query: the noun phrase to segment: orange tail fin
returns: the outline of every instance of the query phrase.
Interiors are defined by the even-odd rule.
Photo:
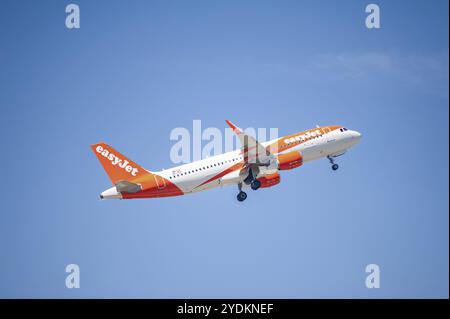
[[[108,175],[113,184],[115,184],[120,181],[125,181],[130,180],[142,175],[148,174],[148,172],[143,168],[112,148],[112,147],[104,143],[99,143],[97,144],[91,145],[91,147],[97,157]]]

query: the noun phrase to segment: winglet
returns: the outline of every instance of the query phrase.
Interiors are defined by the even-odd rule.
[[[227,120],[225,120],[226,122],[235,133],[237,133],[241,131],[239,128],[234,125],[231,121]]]

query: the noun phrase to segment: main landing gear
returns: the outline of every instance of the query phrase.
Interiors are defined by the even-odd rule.
[[[252,190],[256,190],[260,188],[261,186],[261,182],[259,180],[255,179],[251,182],[251,186]]]
[[[237,200],[240,202],[244,201],[247,198],[247,194],[243,191],[242,190],[242,183],[240,183],[238,184],[239,192],[237,196]]]
[[[250,167],[248,175],[243,182],[247,185],[250,185],[251,189],[254,190],[258,190],[261,186],[261,182],[254,177],[257,176],[257,172],[256,175]],[[247,198],[247,194],[246,193],[242,191],[242,183],[238,183],[239,192],[237,196],[238,201],[242,202],[243,201]]]
[[[260,188],[261,187],[261,183],[260,181],[256,179],[257,173],[254,172],[252,168],[249,169],[249,173],[248,175],[244,181],[245,184],[248,185],[250,184],[252,190],[256,190]]]
[[[331,167],[333,171],[336,171],[339,167],[339,165],[335,163],[334,164],[334,160],[333,157],[329,156],[327,156],[328,159],[332,165]]]

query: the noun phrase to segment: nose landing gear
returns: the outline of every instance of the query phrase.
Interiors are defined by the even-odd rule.
[[[327,156],[328,159],[332,165],[331,167],[333,171],[336,171],[339,167],[339,165],[335,163],[334,164],[334,160],[333,157],[329,156]]]

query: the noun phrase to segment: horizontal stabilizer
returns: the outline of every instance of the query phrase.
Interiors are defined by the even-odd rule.
[[[124,193],[135,193],[141,190],[141,186],[137,184],[129,182],[130,181],[121,180],[123,181],[120,181],[115,184],[117,192]]]

